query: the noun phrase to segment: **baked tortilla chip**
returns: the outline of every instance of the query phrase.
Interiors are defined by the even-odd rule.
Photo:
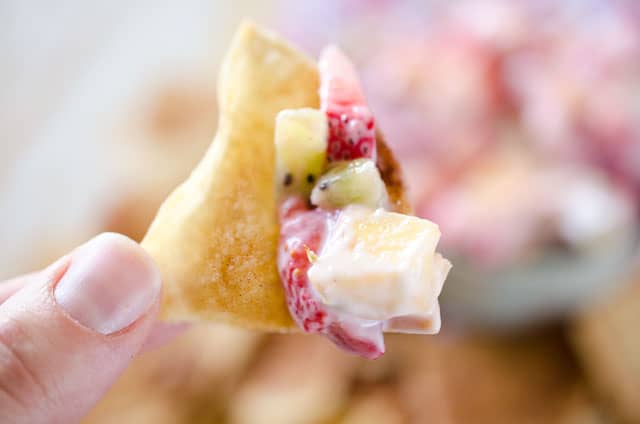
[[[210,148],[187,180],[174,191],[163,203],[142,244],[158,264],[164,281],[161,317],[171,321],[211,320],[228,322],[252,328],[283,331],[295,328],[286,306],[283,290],[276,267],[278,227],[274,185],[275,167],[274,128],[276,114],[284,108],[319,107],[318,91],[319,77],[315,62],[274,35],[245,22],[238,31],[223,64],[218,84],[220,118],[217,133]],[[390,196],[399,210],[405,212],[409,211],[398,167],[389,150],[383,145],[378,163],[390,189]]]
[[[391,205],[391,209],[399,213],[410,215],[414,213],[413,207],[408,197],[407,189],[402,172],[401,168],[391,150],[386,143],[381,132],[377,130],[376,135],[377,156],[376,165],[380,172],[381,177],[385,184]]]

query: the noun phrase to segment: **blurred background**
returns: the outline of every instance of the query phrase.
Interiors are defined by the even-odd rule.
[[[226,326],[198,325],[169,345],[139,358],[85,421],[89,423],[535,423],[640,423],[640,41],[640,6],[630,1],[395,1],[375,0],[181,1],[44,2],[0,1],[0,132],[0,279],[38,268],[102,230],[118,231],[140,240],[164,196],[187,176],[210,142],[216,129],[216,72],[236,25],[245,16],[276,29],[315,56],[326,43],[339,43],[356,62],[379,125],[402,162],[417,212],[442,226],[441,250],[455,263],[443,293],[443,332],[437,337],[389,336],[385,357],[372,363],[341,353],[320,337],[260,334]]]

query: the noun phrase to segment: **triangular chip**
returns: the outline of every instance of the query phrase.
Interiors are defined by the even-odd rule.
[[[276,265],[278,229],[274,188],[274,127],[276,114],[283,109],[318,106],[319,77],[315,62],[269,32],[245,22],[238,31],[223,64],[218,85],[218,98],[220,114],[217,133],[209,150],[187,180],[170,195],[161,207],[142,244],[159,265],[165,283],[161,314],[163,318],[172,321],[212,320],[229,322],[251,328],[282,331],[295,328],[288,312]],[[379,134],[378,141],[383,147],[378,163],[397,211],[408,212],[408,206],[397,164]]]

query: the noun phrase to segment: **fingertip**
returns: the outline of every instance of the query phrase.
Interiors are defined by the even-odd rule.
[[[77,422],[108,389],[142,348],[152,332],[158,310],[161,290],[160,275],[152,260],[140,246],[128,238],[115,233],[105,233],[94,238],[44,270],[32,275],[33,281],[25,286],[0,306],[0,381],[11,381],[8,385],[0,385],[0,423],[21,416],[23,422]],[[166,342],[177,331],[163,330],[164,337],[157,337],[155,344]]]
[[[146,252],[136,243],[127,237],[113,233],[103,233],[72,252],[69,267],[54,288],[54,296],[57,304],[73,319],[85,327],[102,334],[111,334],[123,330],[150,311],[151,307],[159,301],[161,283],[160,274],[155,264]]]

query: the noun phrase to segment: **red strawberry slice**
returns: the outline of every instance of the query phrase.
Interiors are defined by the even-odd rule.
[[[309,210],[302,198],[298,197],[293,197],[286,200],[282,205],[280,211],[280,239],[278,257],[278,267],[285,290],[289,311],[299,327],[308,332],[319,332],[326,326],[327,311],[316,300],[308,281],[307,272],[311,264],[309,257],[311,252],[318,252],[324,239],[331,214],[319,209]]]
[[[311,265],[311,257],[321,250],[330,223],[336,219],[339,212],[331,212],[320,209],[309,209],[305,201],[299,197],[291,197],[284,201],[280,208],[280,237],[278,255],[278,268],[285,291],[288,308],[296,324],[306,332],[323,334],[343,349],[370,359],[375,359],[384,353],[384,346],[381,323],[363,323],[357,319],[341,316],[328,308],[320,302],[307,277],[307,272]]]
[[[321,109],[327,113],[329,124],[328,152],[328,161],[349,160],[360,158],[370,158],[375,160],[376,155],[374,118],[366,103],[354,66],[344,54],[336,46],[329,46],[322,52],[319,63],[320,76],[321,82],[320,89]]]
[[[347,351],[369,359],[376,359],[385,353],[382,324],[380,323],[367,326],[355,319],[354,322],[332,322],[325,331],[326,337],[339,347]]]

